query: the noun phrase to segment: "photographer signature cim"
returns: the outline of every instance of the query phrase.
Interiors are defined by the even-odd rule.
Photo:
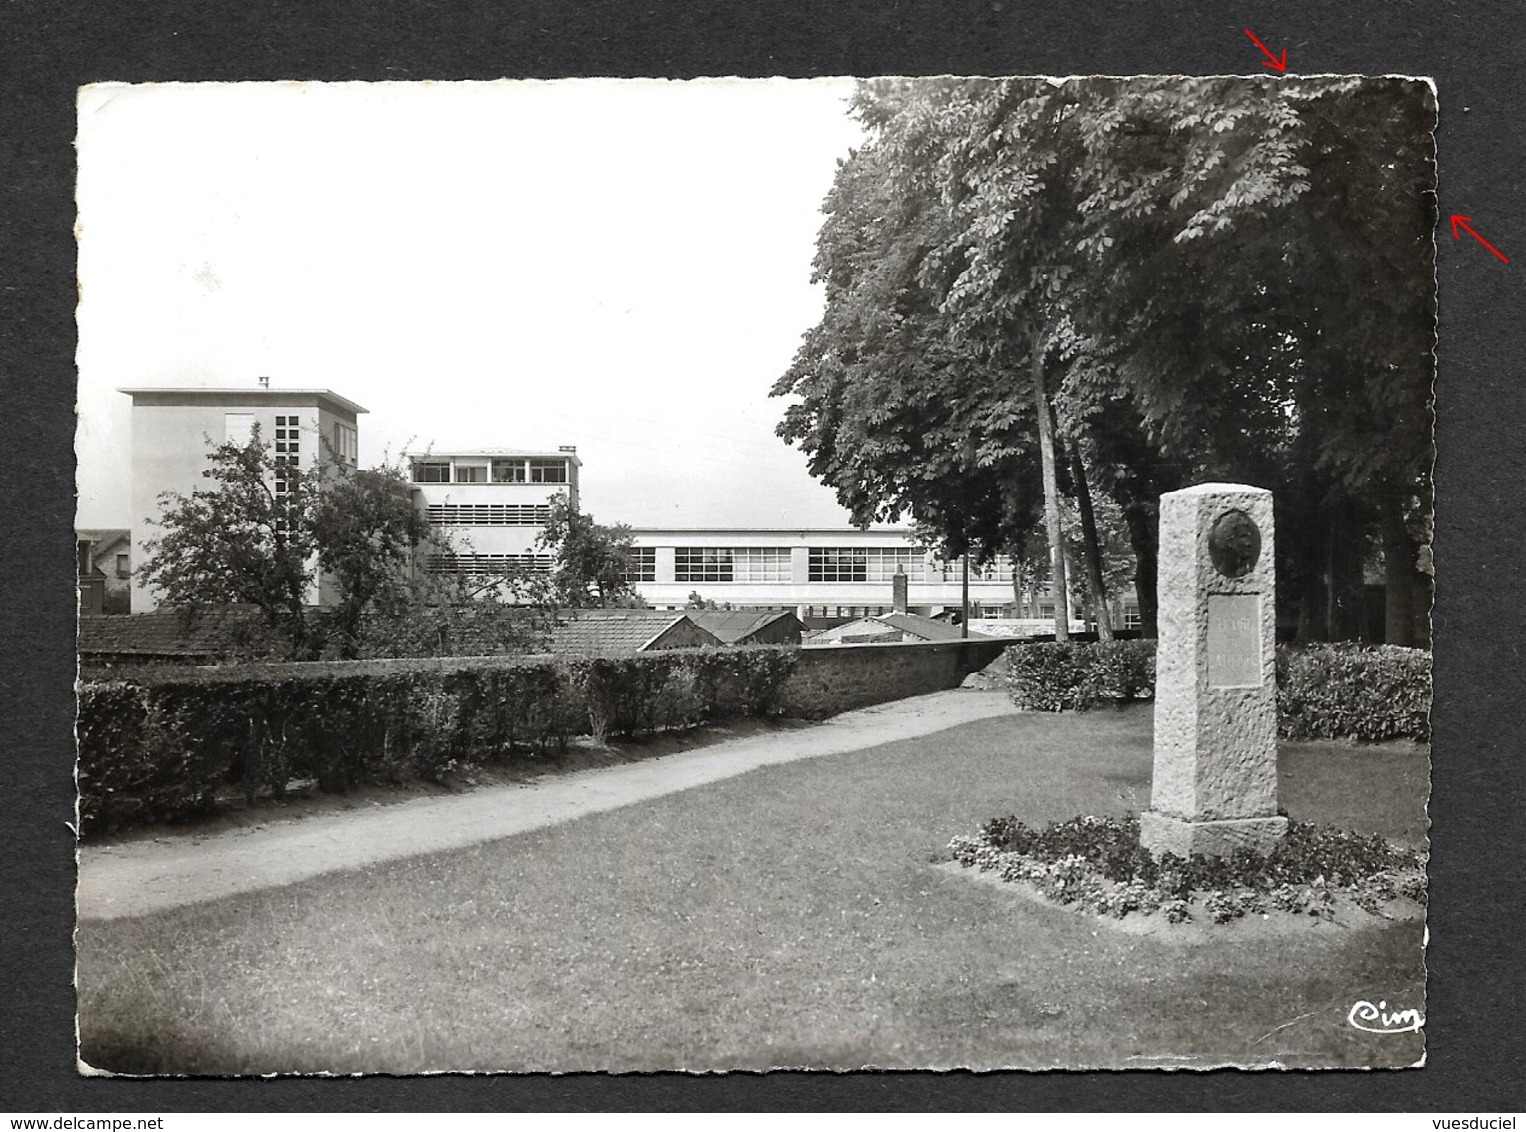
[[[1348,1023],[1353,1027],[1370,1033],[1393,1034],[1419,1031],[1424,1023],[1419,1011],[1410,1008],[1389,1013],[1387,1001],[1380,1001],[1377,1005],[1365,1000],[1358,1000],[1351,1008],[1348,1014]]]

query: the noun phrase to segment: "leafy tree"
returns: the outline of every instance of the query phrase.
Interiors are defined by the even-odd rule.
[[[628,579],[632,541],[630,527],[623,525],[603,526],[575,508],[565,493],[559,493],[551,500],[549,516],[536,544],[556,556],[550,576],[549,601],[564,608],[584,608],[634,604],[640,601]]]
[[[827,215],[818,243],[814,278],[826,285],[827,307],[820,324],[808,332],[790,370],[775,384],[773,395],[801,398],[785,410],[778,434],[805,449],[811,472],[836,489],[838,499],[860,525],[914,517],[922,541],[947,561],[969,554],[979,565],[1020,539],[1033,520],[1040,497],[1038,451],[1033,439],[1033,405],[990,359],[956,340],[941,303],[947,288],[946,272],[932,255],[949,237],[949,219],[917,166],[898,161],[887,146],[861,148],[842,164],[824,209]]]
[[[210,485],[187,496],[165,493],[159,523],[165,533],[149,543],[143,578],[161,592],[163,604],[192,618],[223,615],[230,607],[251,606],[259,611],[260,640],[245,632],[247,647],[276,643],[288,658],[444,655],[462,651],[515,652],[545,647],[545,627],[536,610],[517,603],[534,589],[526,572],[511,572],[484,579],[429,575],[417,567],[424,551],[449,551],[444,535],[430,527],[414,505],[406,476],[395,466],[353,471],[326,464],[306,470],[287,462],[260,439],[257,425],[248,444],[225,443],[212,449],[204,475]],[[320,610],[306,604],[313,584],[322,576],[338,590],[338,602]]]
[[[555,610],[529,599],[540,594],[538,579],[525,570],[508,569],[487,578],[419,573],[408,579],[406,600],[393,605],[375,608],[363,618],[350,646],[350,654],[361,658],[516,654],[548,651]]]
[[[434,532],[412,500],[411,487],[401,470],[393,466],[337,475],[321,494],[314,513],[313,528],[321,569],[332,574],[340,588],[340,599],[331,614],[332,628],[343,641],[357,640],[366,616],[394,618],[417,600],[411,584],[418,549],[432,539]]]
[[[775,392],[799,394],[779,430],[812,454],[812,470],[848,495],[895,501],[922,515],[927,499],[961,499],[984,466],[986,413],[997,412],[1013,427],[1010,449],[1036,451],[1044,485],[1049,545],[1059,545],[1059,482],[1049,422],[1126,514],[1136,555],[1142,609],[1153,603],[1155,503],[1161,493],[1197,479],[1238,479],[1274,488],[1292,577],[1336,573],[1325,549],[1381,517],[1411,576],[1428,514],[1430,348],[1434,321],[1430,265],[1434,171],[1428,134],[1436,112],[1428,87],[1396,80],[938,80],[862,83],[853,105],[871,138],[840,167],[818,245],[816,274],[827,286],[827,310]],[[909,491],[918,454],[896,415],[945,397],[959,407],[932,420],[948,458],[947,481]],[[986,373],[985,394],[956,380],[961,368]]]
[[[314,520],[319,497],[314,475],[274,454],[260,439],[257,424],[248,444],[224,443],[213,448],[203,475],[210,484],[187,495],[167,492],[160,496],[161,512],[158,522],[165,532],[145,545],[149,553],[140,571],[144,582],[160,591],[163,603],[191,618],[234,605],[254,606],[264,629],[284,644],[289,656],[302,659],[315,654],[322,640],[305,604],[319,555]]]
[[[339,601],[325,613],[328,652],[343,657],[382,657],[534,652],[547,648],[549,627],[538,577],[522,567],[505,567],[488,576],[433,574],[419,568],[421,557],[452,554],[453,547],[448,534],[430,525],[414,503],[409,478],[402,466],[387,465],[337,476],[322,491],[314,519],[320,566],[332,575],[339,588]]]

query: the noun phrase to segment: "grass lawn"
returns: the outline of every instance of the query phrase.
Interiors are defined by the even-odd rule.
[[[1320,924],[1274,936],[1196,941],[1121,933],[1075,910],[1046,907],[939,869],[948,839],[1002,813],[1033,823],[1146,808],[1150,762],[1150,708],[1082,714],[1006,716],[860,752],[791,763],[501,841],[131,920],[85,922],[77,933],[81,1056],[97,1068],[140,1073],[394,1072],[485,1070],[1129,1066],[1282,1062],[1294,1066],[1408,1065],[1422,1056],[1421,1036],[1366,1034],[1346,1024],[1351,1005],[1361,999],[1424,1011],[1422,926],[1416,923]],[[1283,799],[1291,815],[1418,843],[1424,838],[1428,761],[1421,745],[1284,744]]]

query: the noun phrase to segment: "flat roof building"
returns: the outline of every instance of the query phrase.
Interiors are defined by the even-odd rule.
[[[580,461],[573,446],[554,449],[471,448],[407,454],[416,503],[432,526],[446,534],[451,549],[431,553],[424,562],[425,570],[441,574],[486,575],[512,567],[549,571],[553,557],[535,545],[547,522],[552,498],[559,493],[566,494],[572,507],[578,507]]]
[[[962,564],[945,562],[915,543],[908,528],[873,527],[863,530],[852,528],[640,528],[633,530],[631,577],[636,590],[654,607],[683,609],[692,594],[731,608],[789,609],[804,617],[860,617],[893,610],[896,573],[906,576],[906,608],[926,615],[961,607]],[[1013,563],[1005,556],[989,566],[970,571],[971,609],[1006,610],[1014,606]]]
[[[264,379],[255,387],[131,387],[118,390],[132,398],[131,430],[131,550],[133,565],[131,609],[144,613],[158,606],[157,592],[139,582],[138,569],[145,557],[144,544],[159,533],[160,496],[164,491],[187,495],[204,486],[209,454],[214,447],[229,441],[246,443],[257,425],[262,440],[275,446],[276,453],[309,473],[326,464],[352,468],[358,465],[358,416],[368,410],[330,390],[270,388]],[[310,604],[323,605],[338,597],[330,580],[316,577],[307,596]]]

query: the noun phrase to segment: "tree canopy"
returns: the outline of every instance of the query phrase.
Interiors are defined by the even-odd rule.
[[[305,606],[319,551],[314,521],[319,501],[311,475],[279,458],[261,441],[257,424],[247,445],[228,442],[212,448],[203,475],[210,483],[187,496],[168,492],[160,497],[162,534],[146,545],[149,555],[138,571],[143,582],[159,590],[162,604],[195,615],[234,605],[254,606],[266,631],[287,644],[293,656],[308,656],[318,647]]]
[[[1083,79],[1064,80],[878,80],[860,84],[853,105],[869,140],[839,165],[818,242],[814,277],[825,285],[826,308],[773,392],[797,397],[778,428],[861,522],[910,512],[956,546],[968,538],[987,556],[1032,526],[1051,410],[1061,442],[1075,447],[1085,474],[1117,502],[1131,529],[1142,607],[1153,597],[1153,528],[1158,494],[1200,479],[1235,479],[1273,488],[1279,503],[1279,535],[1298,597],[1316,605],[1309,578],[1336,587],[1331,540],[1387,521],[1385,549],[1413,575],[1429,509],[1431,346],[1433,341],[1434,97],[1426,84],[1397,79]],[[1336,631],[1328,599],[1323,632]]]
[[[601,525],[576,508],[565,493],[559,493],[551,500],[548,518],[536,544],[554,554],[546,601],[564,609],[629,605],[639,601],[629,581],[632,536],[628,525]]]
[[[417,567],[424,550],[449,551],[448,539],[430,526],[414,504],[406,475],[396,466],[357,470],[327,464],[305,469],[276,454],[260,437],[257,425],[247,444],[227,443],[212,448],[203,475],[209,483],[187,495],[168,493],[161,497],[160,536],[148,543],[149,556],[141,568],[142,580],[159,590],[162,603],[190,617],[219,616],[231,607],[254,607],[263,630],[251,649],[276,644],[287,658],[432,655],[452,652],[465,641],[484,651],[527,651],[545,645],[544,619],[517,603],[532,592],[533,581],[527,572],[508,572],[486,579],[431,575]],[[336,592],[336,599],[320,610],[308,603],[319,577]]]

